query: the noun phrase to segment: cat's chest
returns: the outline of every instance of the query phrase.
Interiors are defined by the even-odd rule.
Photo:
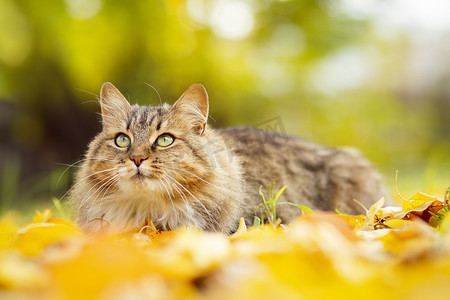
[[[195,209],[187,202],[177,202],[172,199],[162,198],[140,190],[139,193],[129,194],[120,193],[107,199],[104,203],[94,208],[91,212],[91,216],[95,218],[100,216],[104,219],[111,223],[115,231],[132,231],[140,228],[147,218],[151,219],[157,228],[163,230],[173,230],[182,225],[192,225],[202,229],[205,225],[205,222],[197,213]]]

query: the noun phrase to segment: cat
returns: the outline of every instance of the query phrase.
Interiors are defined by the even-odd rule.
[[[321,146],[297,137],[246,127],[235,127],[216,130],[207,125],[209,106],[207,91],[202,84],[193,84],[173,105],[149,106],[131,105],[113,84],[107,82],[101,87],[100,100],[102,123],[102,131],[93,139],[83,160],[70,195],[71,201],[75,206],[77,221],[81,228],[92,234],[118,233],[138,230],[147,217],[161,230],[173,230],[182,225],[194,226],[206,231],[233,233],[238,227],[241,216],[247,225],[251,225],[262,202],[259,192],[260,186],[265,191],[269,183],[275,182],[274,190],[278,191],[284,185],[288,186],[281,196],[282,201],[304,205],[314,210],[339,210],[346,213],[360,213],[363,209],[354,199],[367,207],[387,194],[382,177],[376,170],[358,151],[352,148],[332,148]],[[277,215],[285,224],[291,221],[302,211],[292,205],[279,205],[277,209]]]

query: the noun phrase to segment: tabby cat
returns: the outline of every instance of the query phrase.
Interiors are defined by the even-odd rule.
[[[385,194],[382,176],[353,148],[327,148],[296,137],[251,128],[241,127],[216,130],[208,126],[208,96],[203,84],[193,84],[173,105],[149,106],[130,105],[123,95],[109,82],[102,85],[100,99],[103,129],[91,143],[76,178],[76,182],[71,192],[71,199],[76,207],[77,221],[82,228],[91,233],[117,233],[137,230],[147,218],[151,219],[157,228],[163,230],[172,230],[182,225],[191,225],[207,231],[231,233],[237,229],[240,217],[244,218],[247,225],[252,224],[256,209],[261,203],[261,197],[258,193],[260,186],[267,187],[268,183],[275,181],[275,192],[284,185],[289,186],[281,196],[283,201],[301,204],[317,210],[339,210],[346,213],[361,212],[361,208],[354,199],[368,207]],[[298,208],[288,205],[279,205],[277,215],[284,222],[288,222],[301,212]]]

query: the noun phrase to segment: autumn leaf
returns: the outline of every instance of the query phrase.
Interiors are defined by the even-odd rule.
[[[426,288],[426,296],[435,299],[446,299],[445,283],[450,281],[450,221],[445,217],[448,213],[447,203],[435,197],[419,193],[399,207],[384,207],[384,198],[374,203],[363,217],[315,211],[297,218],[291,223],[278,226],[263,224],[247,227],[242,218],[237,232],[230,236],[220,233],[204,232],[192,227],[181,227],[174,231],[158,231],[150,219],[143,220],[142,226],[133,232],[105,237],[91,237],[82,233],[70,219],[53,217],[50,210],[39,211],[28,224],[19,227],[14,217],[6,216],[0,220],[0,297],[7,299],[134,299],[329,299],[335,298],[378,299],[382,290],[382,297],[388,299],[402,299],[423,298],[419,292]],[[438,222],[439,228],[433,228],[434,224],[432,220]]]
[[[16,237],[16,233],[18,229],[18,226],[14,217],[15,216],[9,215],[4,215],[0,220],[0,250],[4,249],[9,248],[15,239]]]
[[[51,212],[47,210],[42,213],[37,213],[33,219],[33,222],[25,226],[17,231],[15,239],[12,246],[18,249],[24,254],[32,256],[37,255],[47,246],[53,243],[55,243],[71,237],[81,236],[81,233],[76,226],[67,220],[55,218],[51,218]]]
[[[360,229],[363,225],[365,221],[365,216],[363,215],[355,215],[357,216],[342,214],[338,214],[337,216],[342,219],[346,221],[349,225],[353,226],[354,229]]]
[[[402,211],[408,211],[416,208],[430,202],[439,201],[437,197],[420,192],[418,192],[408,200],[409,199],[404,199],[402,203]]]

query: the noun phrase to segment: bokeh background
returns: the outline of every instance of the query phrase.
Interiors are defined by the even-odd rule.
[[[395,170],[399,170],[398,187],[406,197],[417,191],[442,194],[450,183],[450,2],[446,0],[303,0],[299,1],[251,0],[122,1],[104,0],[0,0],[0,209],[34,210],[37,206],[52,206],[51,197],[61,198],[70,186],[76,167],[66,167],[81,158],[90,140],[100,129],[97,95],[103,81],[111,81],[134,103],[158,105],[158,90],[162,101],[172,103],[191,83],[202,82],[209,90],[212,126],[253,125],[278,117],[287,132],[330,146],[351,145],[360,148],[385,174],[388,185],[393,188]]]

